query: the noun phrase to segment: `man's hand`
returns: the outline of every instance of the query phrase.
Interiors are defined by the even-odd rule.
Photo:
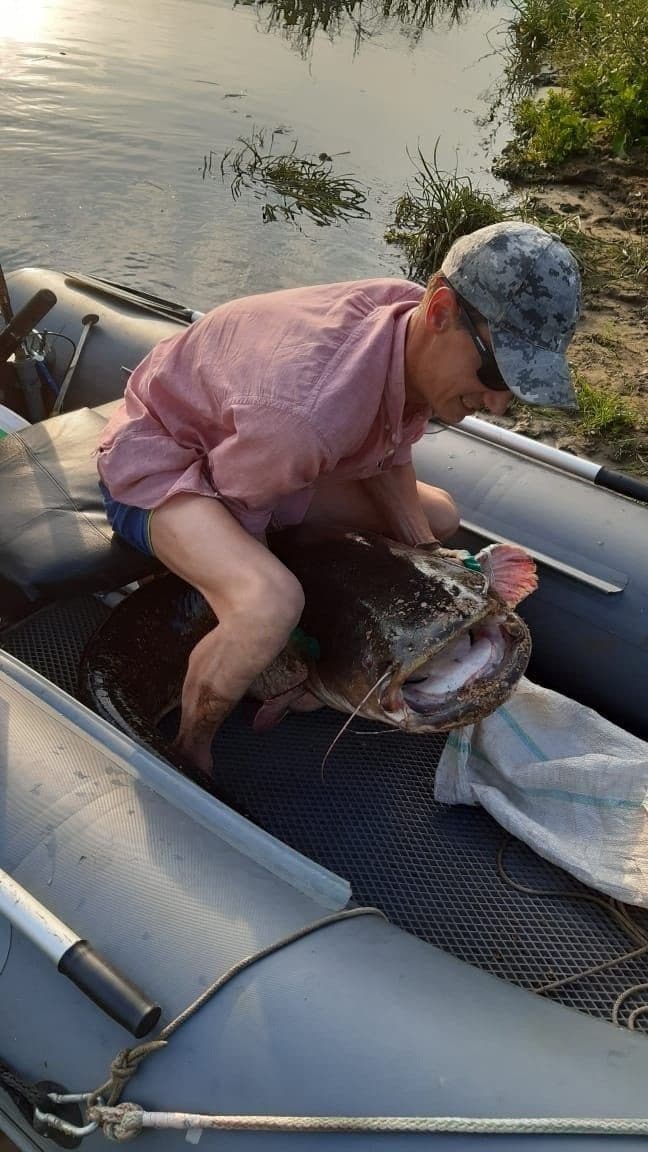
[[[433,542],[437,539],[432,530],[418,493],[416,476],[412,463],[393,467],[365,480],[364,484],[371,499],[385,523],[386,531],[395,539],[407,544],[414,545]]]

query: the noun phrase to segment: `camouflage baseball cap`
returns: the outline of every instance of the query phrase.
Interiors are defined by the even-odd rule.
[[[579,271],[573,255],[556,236],[520,220],[510,220],[482,228],[457,240],[444,259],[441,270],[452,288],[487,319],[494,354],[501,373],[510,390],[526,403],[575,409],[577,403],[565,352],[574,332],[580,310],[581,288]]]

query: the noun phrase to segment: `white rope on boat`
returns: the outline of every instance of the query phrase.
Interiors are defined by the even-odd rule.
[[[137,1105],[126,1102],[113,1108],[96,1106],[89,1110],[89,1119],[97,1123],[107,1138],[120,1142],[135,1138],[145,1129],[199,1131],[213,1129],[224,1131],[243,1130],[301,1132],[441,1133],[648,1135],[648,1119],[556,1117],[548,1118],[448,1117],[406,1117],[320,1116],[213,1115],[177,1112],[148,1112]]]

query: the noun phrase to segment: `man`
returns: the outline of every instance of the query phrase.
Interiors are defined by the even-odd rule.
[[[297,580],[265,546],[265,531],[304,520],[376,530],[412,545],[450,536],[458,526],[458,512],[448,492],[417,482],[411,460],[411,445],[422,436],[430,416],[452,425],[481,408],[502,415],[514,394],[531,403],[569,407],[576,405],[565,352],[574,331],[580,305],[580,280],[575,260],[556,237],[518,220],[483,228],[457,241],[426,289],[399,279],[369,280],[283,291],[235,300],[208,313],[202,320],[156,346],[131,374],[123,405],[103,433],[98,465],[112,527],[134,545],[152,553],[205,596],[220,623],[192,651],[183,688],[181,722],[176,744],[179,755],[203,772],[210,771],[213,734],[255,678],[283,648],[303,609],[303,592]]]

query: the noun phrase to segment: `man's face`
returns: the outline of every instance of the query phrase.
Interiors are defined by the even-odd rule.
[[[461,307],[451,287],[441,286],[433,293],[424,310],[420,311],[408,335],[408,346],[406,350],[406,378],[408,394],[433,408],[435,416],[444,423],[457,424],[466,417],[484,408],[497,416],[504,413],[512,398],[511,391],[501,391],[486,387],[478,374],[483,366],[483,358],[475,339],[476,334],[486,347],[490,347],[490,336],[486,324],[479,325],[474,335],[466,324]]]

